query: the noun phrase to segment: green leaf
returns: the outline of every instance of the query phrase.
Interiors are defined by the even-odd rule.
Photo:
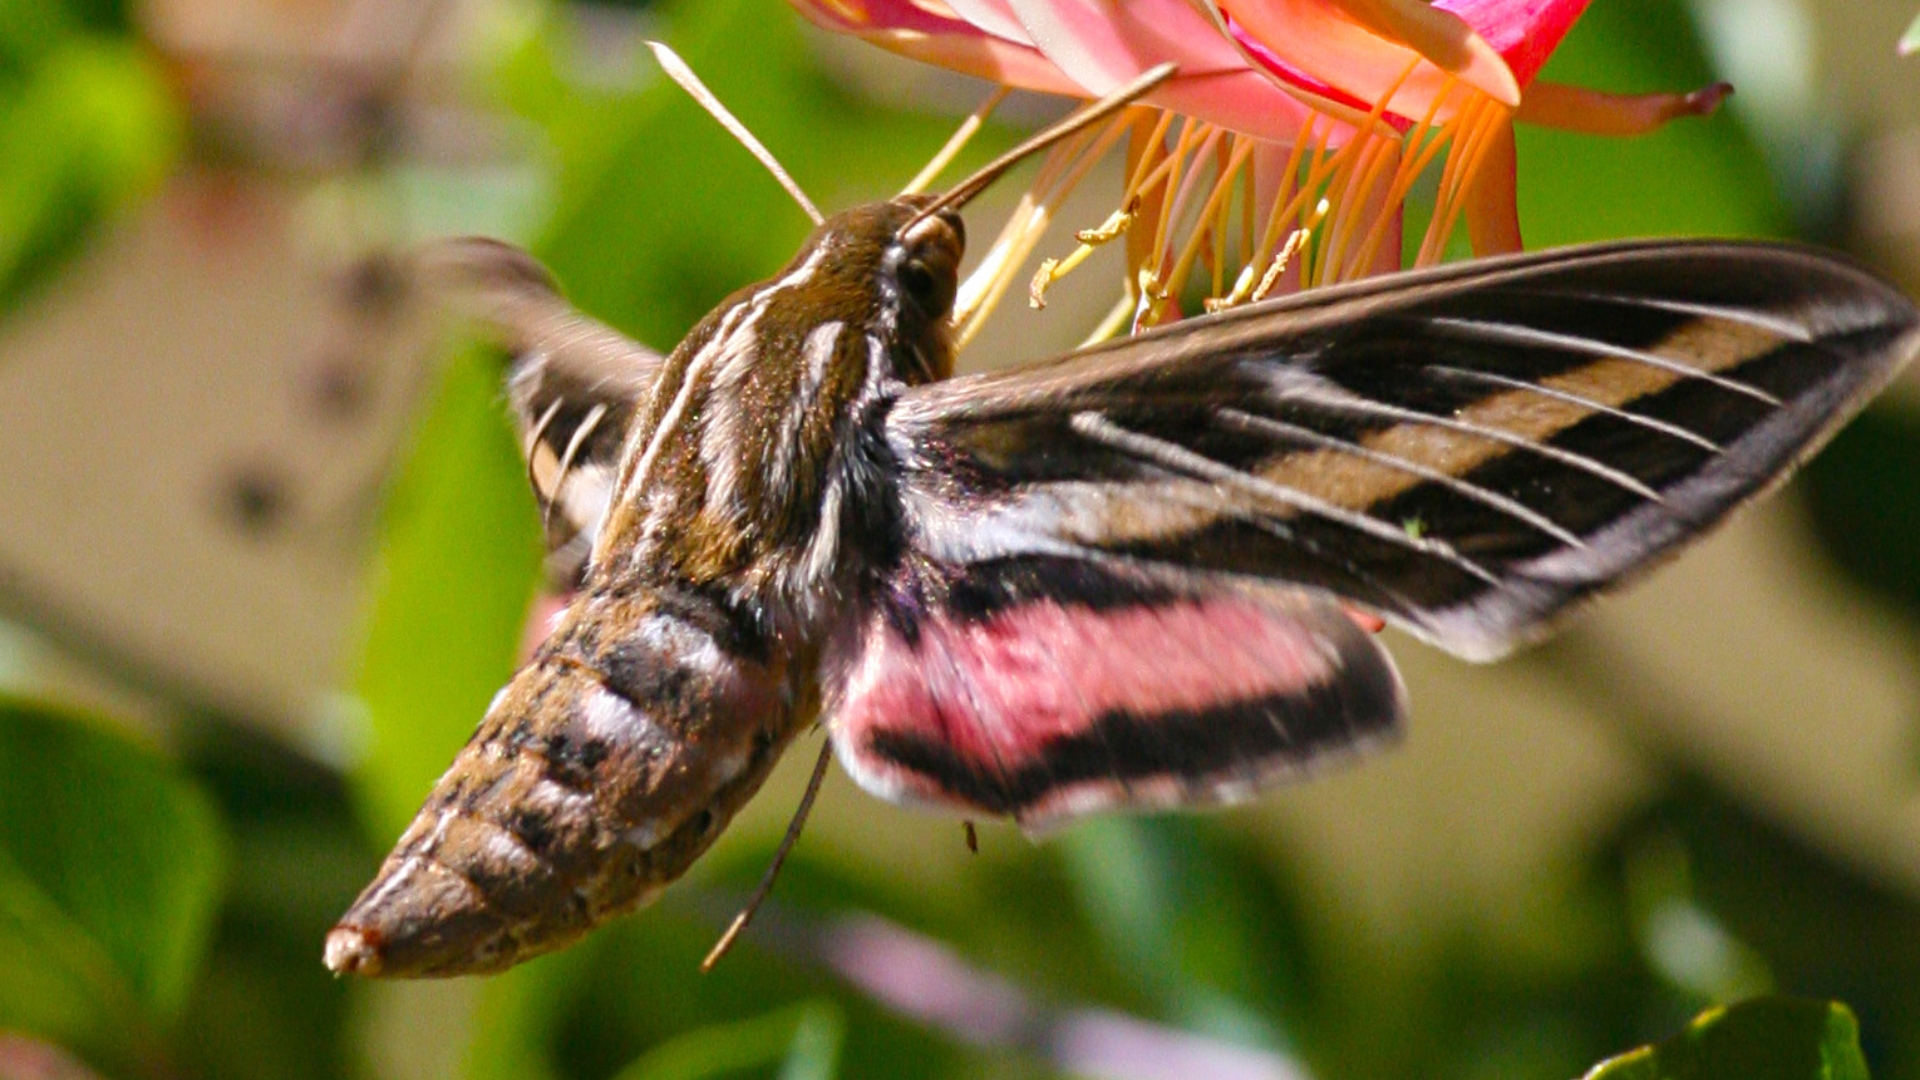
[[[133,32],[125,0],[7,0],[0,8],[0,86],[5,80],[78,32],[89,30],[112,36],[126,36]]]
[[[95,222],[150,194],[170,170],[184,143],[184,113],[153,57],[135,44],[90,35],[73,35],[44,50],[13,94],[0,93],[0,303],[14,298],[72,250]]]
[[[836,1075],[840,1050],[845,1038],[846,1023],[840,1011],[829,1002],[820,1001],[803,1005],[779,1073],[779,1080],[829,1080]]]
[[[1903,56],[1909,56],[1920,51],[1920,15],[1916,15],[1914,20],[1903,34],[1898,43],[1898,52]]]
[[[1920,618],[1920,564],[1912,558],[1920,539],[1920,416],[1899,408],[1875,408],[1855,419],[1806,469],[1798,489],[1812,510],[1812,523],[1829,556],[1860,585],[1904,606],[1911,617]]]
[[[1594,1067],[1585,1080],[1867,1080],[1868,1073],[1859,1042],[1858,1023],[1845,1005],[1785,998],[1762,998],[1706,1011],[1679,1033],[1655,1045],[1634,1050]]]
[[[1152,988],[1165,993],[1177,978],[1178,963],[1172,925],[1180,898],[1174,889],[1177,852],[1155,842],[1155,822],[1127,816],[1112,816],[1083,821],[1059,840],[1058,854],[1066,863],[1081,905],[1107,950],[1115,954],[1122,969],[1140,973],[1139,978],[1160,983]]]
[[[357,686],[370,723],[371,744],[355,778],[362,810],[384,842],[399,833],[479,721],[490,699],[513,669],[541,556],[532,497],[500,401],[500,367],[474,351],[451,362],[386,508],[372,610]]]
[[[1230,1042],[1276,1048],[1287,1046],[1286,1030],[1302,1025],[1313,1007],[1314,980],[1296,896],[1278,879],[1272,848],[1258,847],[1204,817],[1172,816],[1098,818],[1076,824],[1054,845],[1101,951],[1124,980],[1137,986],[1159,1015],[1178,1026]]]
[[[689,1031],[659,1045],[621,1071],[614,1080],[692,1080],[778,1065],[780,1080],[827,1080],[834,1075],[846,1021],[838,1006],[825,999],[816,999],[747,1020],[709,1025]]]
[[[1846,861],[1825,844],[1813,842],[1706,779],[1681,772],[1667,796],[1631,815],[1604,845],[1602,857],[1627,904],[1640,905],[1659,885],[1649,881],[1649,850],[1684,859],[1684,901],[1712,921],[1742,951],[1763,963],[1777,985],[1790,988],[1815,987],[1855,1009],[1888,1076],[1916,1075],[1898,1063],[1920,1063],[1920,927],[1920,903],[1899,887]],[[1701,721],[1674,710],[1669,695],[1653,688],[1658,705],[1616,699],[1619,707],[1633,709],[1646,730],[1678,730]],[[1673,965],[1657,960],[1658,944],[1641,930],[1636,944],[1664,983]],[[1606,671],[1591,686],[1612,687],[1619,683],[1618,672]]]
[[[336,979],[317,962],[320,941],[365,880],[374,857],[341,776],[255,724],[212,714],[184,719],[170,735],[181,761],[218,808],[228,841],[230,873],[216,936],[176,1029],[192,1036],[176,1042],[174,1077],[201,1080],[357,1080],[365,1074],[360,1056],[343,1052],[350,996],[366,989],[356,981]]]
[[[159,1032],[178,1015],[205,951],[220,895],[223,841],[215,813],[202,793],[166,761],[107,728],[35,703],[8,698],[0,704],[0,846],[0,1027],[26,1030],[128,1062],[155,1054]]]
[[[1518,124],[1518,196],[1523,232],[1528,248],[1646,235],[1790,236],[1791,217],[1773,182],[1765,158],[1729,109],[1710,118],[1680,118],[1653,134],[1628,138],[1601,137]],[[1683,5],[1666,0],[1618,0],[1591,6],[1540,75],[1541,79],[1619,93],[1687,91],[1715,80]]]
[[[11,0],[0,6],[0,89],[8,89],[49,52],[70,40],[77,29],[74,13],[61,0]]]
[[[461,1076],[464,1080],[559,1080],[563,1073],[551,1058],[555,1034],[576,1004],[575,997],[591,984],[591,964],[598,941],[592,941],[526,962],[486,982],[475,1015],[474,1036],[465,1053]]]

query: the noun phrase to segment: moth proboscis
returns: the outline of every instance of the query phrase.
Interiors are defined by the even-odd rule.
[[[1795,246],[1707,241],[1624,242],[1447,265],[1232,308],[1011,371],[954,378],[949,321],[965,234],[958,207],[986,181],[971,178],[940,198],[910,195],[837,213],[816,229],[785,270],[726,299],[663,358],[573,311],[536,261],[490,240],[449,241],[426,256],[425,273],[499,325],[516,354],[508,391],[549,518],[555,567],[579,588],[558,627],[498,696],[371,884],[328,937],[325,960],[335,972],[416,977],[493,971],[562,945],[654,897],[708,847],[801,731],[818,721],[854,781],[881,798],[1043,828],[1095,811],[1222,804],[1393,740],[1407,708],[1400,677],[1364,622],[1381,618],[1452,654],[1488,661],[1541,634],[1571,605],[1634,576],[1783,479],[1889,380],[1920,344],[1919,315],[1896,289],[1842,259]]]

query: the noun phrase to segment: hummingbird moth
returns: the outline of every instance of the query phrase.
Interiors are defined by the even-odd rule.
[[[427,276],[468,292],[516,350],[509,388],[558,564],[579,586],[558,627],[498,696],[371,884],[328,937],[325,962],[336,972],[418,977],[493,971],[562,945],[654,897],[710,845],[802,729],[819,721],[846,772],[880,798],[1046,827],[1091,812],[1225,803],[1393,739],[1407,706],[1391,657],[1362,623],[1371,614],[1457,656],[1488,661],[1542,634],[1568,606],[1632,577],[1777,484],[1882,387],[1920,344],[1916,309],[1894,288],[1842,259],[1794,246],[1708,241],[1631,242],[1535,253],[1384,276],[1199,317],[1011,371],[955,378],[948,320],[966,233],[957,207],[985,182],[970,180],[942,197],[904,196],[830,217],[777,276],[728,297],[663,358],[573,311],[530,256],[489,240],[450,241],[426,257]]]

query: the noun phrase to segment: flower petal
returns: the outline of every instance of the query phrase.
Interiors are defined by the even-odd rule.
[[[978,35],[985,32],[963,22],[944,3],[916,3],[911,0],[789,0],[804,17],[826,29],[857,34],[876,32],[902,31],[932,34]]]
[[[1146,97],[1146,103],[1197,117],[1236,132],[1290,144],[1317,114],[1300,100],[1280,89],[1268,75],[1250,69],[1175,79],[1159,91]],[[1332,143],[1343,143],[1352,127],[1335,119]],[[1323,116],[1319,121],[1324,128],[1331,122]]]
[[[1247,36],[1237,25],[1229,22],[1229,30],[1235,34],[1235,42],[1256,66],[1283,84],[1306,92],[1324,113],[1338,117],[1343,108],[1353,124],[1360,124],[1359,118],[1374,113],[1374,105],[1327,83],[1291,65],[1261,43]],[[1412,126],[1412,122],[1395,112],[1385,111],[1383,118],[1386,123],[1404,132]],[[1451,116],[1453,109],[1448,109],[1440,118]],[[1345,139],[1335,138],[1334,145],[1342,143]],[[1396,94],[1396,100],[1402,100],[1407,95]]]
[[[1502,56],[1520,86],[1528,85],[1588,5],[1589,0],[1437,0],[1433,8],[1454,13],[1471,25],[1486,42]]]
[[[1331,0],[1357,22],[1385,38],[1408,45],[1438,67],[1510,107],[1517,105],[1525,79],[1513,71],[1498,46],[1487,39],[1480,24],[1460,16],[1446,4],[1430,5],[1423,0]],[[1519,7],[1540,5],[1554,0],[1466,0],[1484,7],[1490,4],[1502,12]],[[1582,9],[1588,0],[1577,0]]]
[[[1029,45],[1034,44],[1019,22],[1007,0],[946,0],[949,7],[961,18],[984,31],[995,36]]]
[[[1681,116],[1712,114],[1733,89],[1729,83],[1718,83],[1684,94],[1620,95],[1549,82],[1535,82],[1529,89],[1515,118],[1531,123],[1591,134],[1624,136],[1648,133]]]
[[[1106,0],[1009,0],[1010,7],[1037,47],[1065,71],[1096,94],[1110,90],[1157,63],[1170,60],[1179,65],[1176,79],[1243,69],[1248,66],[1220,31],[1184,0],[1128,0],[1122,4]]]
[[[1107,92],[1158,63],[1171,60],[1180,66],[1173,80],[1145,99],[1148,103],[1190,114],[1238,131],[1267,138],[1288,139],[1296,135],[1311,113],[1250,63],[1205,12],[1187,0],[1007,0],[1038,50],[1093,95]]]
[[[1019,88],[1082,97],[1088,93],[1029,44],[989,33],[930,0],[789,0],[802,15],[826,30],[853,34],[903,56]]]
[[[1244,44],[1254,45],[1280,61],[1277,75],[1288,78],[1288,69],[1319,80],[1368,105],[1393,95],[1388,108],[1402,116],[1423,116],[1447,82],[1447,64],[1457,67],[1456,77],[1500,101],[1518,101],[1518,88],[1502,60],[1458,17],[1426,8],[1419,0],[1343,0],[1342,6],[1368,4],[1367,14],[1382,24],[1370,27],[1329,0],[1223,0],[1219,5]],[[1432,49],[1443,63],[1389,37],[1412,33],[1422,50]],[[1411,15],[1394,5],[1409,3],[1419,7],[1424,14]]]

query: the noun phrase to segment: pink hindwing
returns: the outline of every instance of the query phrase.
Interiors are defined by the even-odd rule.
[[[1333,751],[1356,751],[1393,736],[1404,711],[1404,691],[1386,653],[1339,606],[1287,589],[1165,589],[1120,568],[1062,567],[1021,560],[970,570],[968,579],[948,584],[939,603],[926,603],[927,589],[899,590],[866,624],[829,723],[841,762],[862,786],[889,799],[982,814],[1011,815],[1029,829],[1097,810],[1233,802]]]

